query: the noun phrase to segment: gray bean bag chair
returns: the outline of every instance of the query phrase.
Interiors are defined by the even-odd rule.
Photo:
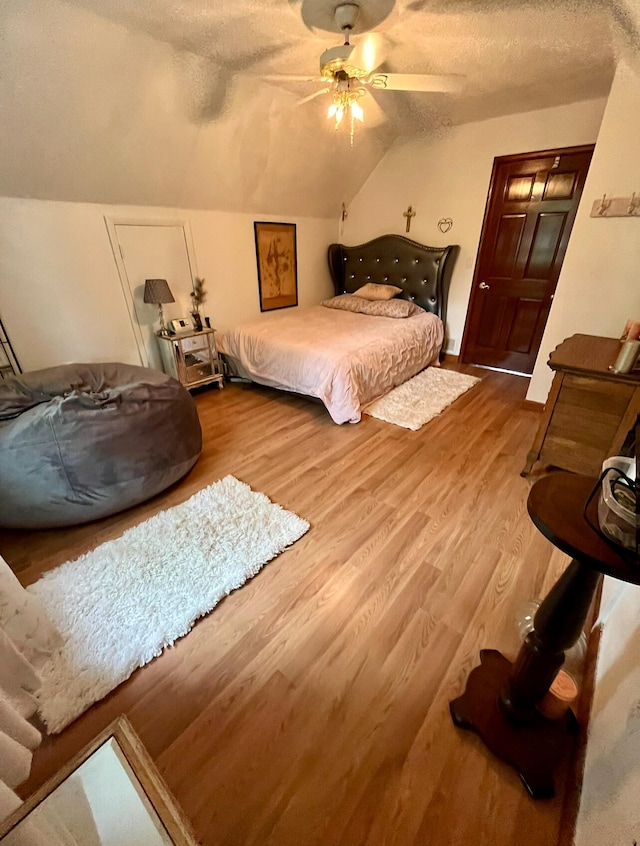
[[[188,391],[170,376],[152,369],[112,363],[102,364],[72,364],[25,374],[0,383],[0,526],[15,528],[51,528],[83,523],[116,513],[152,497],[185,475],[197,461],[202,447],[201,431],[195,405]]]

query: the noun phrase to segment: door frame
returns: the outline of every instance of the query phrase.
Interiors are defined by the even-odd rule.
[[[105,215],[104,219],[119,278],[140,360],[142,366],[149,367],[150,365],[141,329],[137,319],[131,288],[127,274],[124,260],[118,240],[116,229],[118,225],[179,227],[183,229],[186,250],[192,281],[199,276],[194,245],[189,221],[185,219],[118,217]]]
[[[558,156],[568,154],[576,154],[595,151],[595,143],[580,145],[494,157],[490,181],[487,194],[480,236],[475,261],[470,294],[465,321],[459,356],[459,361],[464,362],[468,343],[471,315],[479,289],[480,277],[480,259],[483,242],[487,232],[489,220],[489,214],[499,166],[504,163],[509,163],[536,157]],[[530,379],[532,374],[517,373],[516,374]],[[562,262],[564,262],[566,251],[566,246],[562,256]],[[572,239],[570,234],[567,244]],[[550,311],[554,307],[552,302]]]

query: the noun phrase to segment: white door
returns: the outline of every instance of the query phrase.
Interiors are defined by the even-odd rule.
[[[109,228],[118,265],[129,310],[143,365],[162,370],[159,348],[155,333],[159,325],[157,305],[143,303],[145,280],[159,278],[166,279],[176,302],[163,306],[165,321],[175,318],[188,316],[191,309],[190,295],[196,270],[193,257],[188,248],[187,234],[183,224],[149,224],[113,222]]]

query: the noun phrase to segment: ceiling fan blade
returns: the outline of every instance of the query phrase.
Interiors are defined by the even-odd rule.
[[[358,41],[349,57],[348,64],[353,67],[371,73],[385,61],[387,52],[385,41],[383,37],[378,33],[370,32]]]
[[[318,75],[314,76],[304,75],[278,74],[261,74],[260,78],[266,81],[275,82],[293,82],[297,81],[310,82],[317,82],[322,81]]]
[[[377,90],[390,90],[438,93],[459,93],[462,89],[463,76],[454,74],[447,75],[410,74],[386,73],[374,73],[369,76],[367,83]]]
[[[318,97],[319,96],[324,95],[330,92],[332,88],[325,87],[297,101],[296,104],[298,106],[302,105]]]

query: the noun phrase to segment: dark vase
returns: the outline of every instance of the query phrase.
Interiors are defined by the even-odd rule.
[[[194,326],[195,331],[202,331],[203,326],[202,325],[201,315],[197,312],[192,312],[192,318]]]

